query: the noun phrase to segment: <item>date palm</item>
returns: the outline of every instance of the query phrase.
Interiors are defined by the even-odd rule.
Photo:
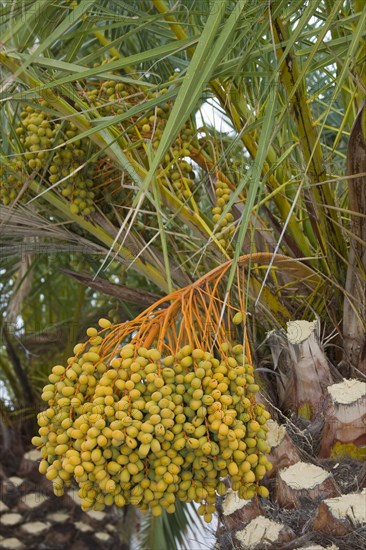
[[[67,358],[86,327],[105,315],[119,322],[131,319],[162,296],[193,283],[204,274],[232,259],[222,300],[237,293],[236,271],[244,254],[266,253],[266,261],[249,264],[243,291],[246,297],[246,333],[257,363],[268,361],[269,349],[262,345],[268,331],[285,327],[287,321],[319,319],[326,338],[332,337],[327,357],[345,376],[362,377],[366,371],[364,353],[366,308],[365,285],[364,175],[365,115],[361,110],[365,95],[366,77],[364,68],[366,7],[363,2],[346,0],[307,2],[229,0],[198,2],[194,0],[117,3],[102,0],[56,3],[48,0],[24,0],[2,5],[2,45],[0,56],[2,80],[0,170],[2,268],[0,272],[3,342],[0,355],[2,380],[13,403],[24,411],[31,410],[52,364]],[[26,115],[40,110],[56,130],[37,166],[19,130]],[[93,211],[85,211],[71,201],[67,185],[83,173],[92,174]],[[142,532],[170,548],[188,521],[183,509],[170,530],[162,519],[152,536],[149,523]],[[53,159],[62,151],[78,148],[85,143],[83,160],[66,175],[50,176]],[[273,379],[265,369],[261,372],[263,388]],[[286,267],[275,260],[281,255],[289,259]],[[206,119],[210,108],[215,113],[213,122]],[[230,130],[220,130],[223,119]]]

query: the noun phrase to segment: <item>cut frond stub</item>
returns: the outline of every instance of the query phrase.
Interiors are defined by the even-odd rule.
[[[272,477],[276,475],[279,470],[287,467],[300,461],[300,456],[299,451],[295,444],[287,433],[285,426],[279,424],[273,420],[268,420],[267,425],[269,429],[267,436],[267,441],[271,448],[271,452],[266,456],[272,465],[272,470],[267,473],[265,477]]]
[[[278,392],[282,407],[296,411],[297,416],[310,420],[314,419],[321,410],[323,406],[327,386],[331,384],[332,380],[327,359],[317,337],[317,321],[310,322],[302,320],[287,322],[287,331],[282,353]],[[277,349],[278,337],[274,332],[269,339],[270,346]]]
[[[318,531],[335,536],[343,536],[350,532],[356,528],[366,524],[365,508],[366,494],[366,488],[360,493],[356,493],[339,496],[341,497],[327,499],[320,503],[316,515],[313,526]]]
[[[325,415],[325,425],[322,436],[320,453],[322,457],[335,457],[347,456],[361,460],[366,458],[366,429],[365,425],[366,413],[366,383],[354,379],[344,380],[340,383],[329,386],[328,391],[327,407]]]
[[[329,472],[311,463],[297,462],[297,463],[280,471],[277,476],[277,486],[276,490],[277,500],[280,505],[286,508],[301,508],[302,505],[301,500],[305,498],[313,500],[336,496],[340,494],[333,477]]]

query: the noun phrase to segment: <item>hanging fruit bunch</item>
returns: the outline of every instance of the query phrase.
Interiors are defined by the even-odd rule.
[[[18,159],[14,159],[5,164],[0,165],[0,200],[5,206],[15,201],[23,189],[29,179],[28,175],[24,168],[22,161]]]
[[[124,190],[134,184],[127,174],[121,172],[105,154],[98,154],[95,144],[88,138],[77,140],[79,130],[70,118],[63,120],[56,118],[50,107],[44,99],[40,99],[37,107],[26,105],[21,112],[16,132],[24,153],[26,171],[30,174],[39,176],[40,181],[47,181],[64,197],[69,201],[71,213],[88,216],[94,212],[96,205],[104,210],[109,208],[111,198],[118,204],[123,204],[131,192]],[[164,95],[166,89],[156,92],[146,91],[146,87],[122,83],[113,80],[102,82],[90,82],[77,92],[82,100],[86,99],[90,107],[96,109],[100,117],[120,115],[136,105],[155,97]],[[115,125],[120,134],[119,143],[127,156],[145,164],[142,168],[147,169],[148,165],[145,147],[147,141],[151,141],[153,148],[157,148],[173,103],[167,101],[163,106],[146,112],[143,117],[130,117]],[[166,154],[157,177],[159,181],[181,200],[186,200],[192,197],[195,176],[189,158],[191,144],[194,140],[195,132],[188,121],[180,135]],[[15,199],[20,188],[22,179],[13,175],[9,180],[3,172],[0,176],[0,198],[4,204],[8,204]],[[20,173],[20,163],[13,163],[11,170]]]
[[[25,152],[24,156],[29,173],[37,174],[47,179],[51,185],[58,184],[57,190],[70,201],[70,212],[75,213],[82,213],[89,216],[94,210],[94,192],[92,192],[95,163],[86,162],[90,151],[91,142],[86,139],[67,144],[67,140],[76,136],[78,132],[77,127],[70,121],[59,122],[53,119],[46,101],[40,99],[39,108],[27,106],[21,111],[19,123],[16,130],[19,140]],[[1,180],[0,185],[1,190],[6,187],[6,180]],[[55,147],[63,142],[64,146],[55,151]]]
[[[215,204],[212,210],[213,218],[213,222],[218,225],[219,230],[217,237],[221,246],[225,249],[229,248],[233,236],[235,232],[235,227],[232,222],[233,222],[234,218],[231,212],[228,212],[224,215],[222,215],[224,210],[230,199],[230,189],[227,183],[217,178],[215,185]]]
[[[192,165],[184,159],[190,157],[192,147],[197,145],[194,130],[187,121],[182,131],[165,156],[158,177],[162,184],[169,188],[180,200],[189,199],[192,195],[194,180],[194,175]],[[111,116],[120,115],[128,109],[145,101],[164,96],[167,91],[166,88],[157,92],[149,91],[142,86],[130,85],[117,81],[111,80],[105,82],[100,85],[89,83],[85,91],[91,106],[97,108],[100,116]],[[126,150],[134,150],[140,159],[146,159],[144,147],[147,140],[151,141],[153,149],[157,149],[173,104],[170,100],[160,106],[144,113],[143,117],[129,117],[126,121],[116,124],[124,141],[123,146]]]
[[[199,512],[208,523],[215,508],[216,493],[223,495],[227,489],[223,479],[229,476],[233,489],[238,490],[241,498],[250,499],[256,494],[266,497],[269,491],[260,482],[271,466],[266,457],[270,449],[266,441],[268,413],[263,404],[256,402],[257,386],[243,322],[245,267],[251,257],[242,257],[237,269],[235,308],[229,298],[223,315],[221,295],[224,278],[231,266],[231,262],[224,264],[188,287],[174,292],[151,306],[133,320],[115,326],[105,319],[99,319],[99,329],[92,327],[87,330],[88,341],[75,345],[73,356],[68,359],[66,366],[55,365],[41,398],[48,403],[48,408],[38,415],[39,435],[33,438],[33,444],[41,448],[40,472],[53,482],[55,494],[62,495],[63,487],[75,479],[78,484],[83,510],[102,509],[106,505],[123,506],[130,503],[145,511],[150,508],[154,516],[159,516],[163,509],[174,513],[176,500],[199,503]]]

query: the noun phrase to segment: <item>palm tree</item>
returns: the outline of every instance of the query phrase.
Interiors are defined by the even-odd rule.
[[[3,345],[0,357],[2,378],[12,405],[5,409],[8,423],[12,407],[28,411],[31,425],[39,393],[52,365],[65,360],[90,325],[105,316],[118,323],[131,320],[162,297],[195,283],[204,274],[228,265],[217,299],[220,307],[245,309],[243,336],[251,350],[262,388],[262,399],[268,399],[273,416],[283,423],[291,416],[294,427],[305,420],[310,429],[329,385],[344,378],[362,379],[366,372],[364,353],[366,309],[365,282],[364,175],[365,124],[363,106],[366,82],[364,67],[366,9],[362,1],[310,2],[227,0],[200,3],[193,0],[116,3],[103,0],[55,3],[49,0],[28,0],[2,4],[2,47],[0,58],[2,74],[1,205],[3,266],[0,272]],[[325,383],[302,398],[294,389],[285,400],[283,388],[291,382],[281,366],[287,365],[295,389],[299,374],[284,328],[289,321],[313,321],[315,316],[322,328],[323,342],[328,342],[325,363],[322,345],[318,350]],[[188,512],[176,515],[176,529],[167,529],[166,516],[146,525],[142,532],[150,535],[150,547],[158,549],[151,537],[164,537],[167,548],[189,520]],[[280,341],[291,359],[279,360],[280,373],[272,371]],[[24,427],[26,439],[35,427]],[[214,120],[208,121],[208,110],[214,111]],[[151,524],[160,527],[152,536]],[[309,347],[313,355],[318,340]],[[220,130],[224,120],[228,131]]]

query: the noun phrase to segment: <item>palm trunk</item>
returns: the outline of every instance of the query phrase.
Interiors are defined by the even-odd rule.
[[[350,365],[352,377],[366,374],[366,334],[365,330],[366,316],[366,223],[362,216],[366,216],[366,175],[360,175],[366,173],[366,152],[365,129],[366,112],[363,106],[357,117],[350,136],[348,150],[347,164],[348,184],[351,231],[352,236],[350,244],[345,292],[343,322],[344,350],[345,361]]]

